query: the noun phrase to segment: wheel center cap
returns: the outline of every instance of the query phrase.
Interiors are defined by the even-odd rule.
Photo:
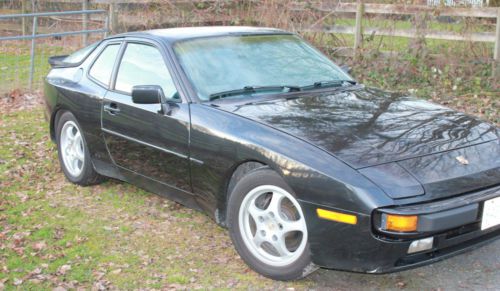
[[[276,224],[274,222],[270,221],[271,222],[268,222],[267,226],[270,231],[274,231],[276,228]]]

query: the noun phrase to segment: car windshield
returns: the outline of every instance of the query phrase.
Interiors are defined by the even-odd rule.
[[[288,92],[292,88],[308,87],[319,82],[342,80],[352,81],[352,79],[330,60],[296,35],[256,35],[230,36],[193,39],[176,43],[174,49],[182,67],[195,88],[200,99],[204,100],[217,99],[221,97],[247,97],[257,94]],[[220,94],[228,91],[232,94]],[[259,90],[252,90],[252,88],[262,88]]]

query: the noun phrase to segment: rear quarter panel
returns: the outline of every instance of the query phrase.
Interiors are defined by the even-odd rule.
[[[76,118],[81,128],[96,170],[102,174],[113,176],[114,171],[109,171],[110,160],[101,133],[101,105],[106,89],[96,84],[87,78],[87,74],[86,70],[99,51],[99,47],[91,53],[82,64],[76,67],[62,68],[55,68],[50,71],[45,80],[44,95],[48,110],[51,117],[51,132],[55,131],[58,114],[66,110],[71,112]]]

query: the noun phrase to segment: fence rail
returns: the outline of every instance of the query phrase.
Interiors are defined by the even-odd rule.
[[[51,12],[42,12],[34,13],[14,14],[0,15],[0,20],[7,19],[15,18],[28,17],[40,17],[57,16],[78,15],[106,13],[106,10],[75,10],[77,11],[73,11]]]
[[[360,2],[356,3],[339,3],[335,5],[323,4],[312,8],[326,13],[356,13],[356,21],[354,26],[344,26],[338,25],[318,27],[318,23],[309,28],[301,29],[302,32],[313,32],[336,33],[350,34],[354,35],[354,49],[356,50],[362,47],[363,35],[378,35],[395,37],[416,38],[423,38],[458,41],[485,42],[494,42],[493,59],[493,76],[500,76],[500,8],[476,8],[432,7],[420,5],[375,4],[366,4]],[[389,29],[374,27],[363,27],[362,20],[366,14],[393,15],[412,15],[416,17],[428,14],[436,16],[466,17],[475,18],[483,18],[496,19],[496,30],[493,32],[472,32],[460,33],[449,31],[444,31],[428,30],[417,27],[410,29]],[[303,5],[298,5],[292,9],[299,11],[305,9]]]
[[[398,29],[376,28],[363,28],[363,34],[368,35],[375,35],[390,36],[411,38],[422,37],[430,39],[434,39],[458,41],[487,42],[495,42],[496,38],[495,33],[482,32],[462,34],[463,33],[448,32],[428,30],[423,32],[420,35],[417,29]],[[323,32],[332,33],[355,34],[356,28],[357,27],[349,26],[333,25],[335,26],[328,26],[321,28],[313,28],[301,30],[304,32]]]
[[[84,34],[95,33],[102,33],[106,34],[108,31],[107,26],[107,20],[103,28],[99,29],[91,29],[93,30],[84,29],[77,31],[71,31],[56,33],[51,33],[37,34],[38,28],[38,17],[52,17],[57,16],[78,15],[101,14],[106,15],[107,11],[105,10],[83,10],[81,11],[75,11],[53,12],[30,13],[22,14],[18,14],[0,15],[0,21],[2,20],[20,18],[26,18],[33,17],[33,33],[30,35],[4,36],[0,36],[0,41],[5,40],[22,40],[43,38],[50,37],[58,37],[70,35]]]
[[[490,7],[464,8],[466,7],[436,7],[421,5],[384,4],[377,4],[367,3],[363,5],[364,13],[373,14],[412,15],[410,14],[427,13],[438,16],[474,17],[491,18],[497,18],[497,12],[498,8]],[[339,3],[334,5],[328,4],[322,4],[314,7],[314,9],[326,12],[332,12],[330,11],[349,13],[356,13],[360,3]],[[295,9],[299,10],[304,9],[303,5],[299,5]]]

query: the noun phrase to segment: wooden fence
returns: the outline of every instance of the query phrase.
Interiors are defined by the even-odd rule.
[[[302,29],[303,32],[319,32],[353,34],[355,36],[354,49],[362,47],[363,35],[374,35],[391,36],[411,38],[423,38],[458,41],[487,42],[491,42],[495,43],[493,54],[497,69],[500,68],[498,64],[500,57],[500,8],[465,8],[443,7],[434,7],[415,5],[373,4],[366,4],[361,3],[339,3],[336,5],[324,5],[313,8],[326,13],[356,13],[356,19],[355,26],[342,26],[338,25],[317,27],[318,25],[308,28]],[[412,15],[416,17],[422,16],[426,14],[437,16],[447,16],[496,19],[496,31],[492,32],[467,32],[461,33],[449,31],[439,31],[423,29],[416,27],[412,29],[391,29],[367,27],[362,26],[363,17],[367,14],[398,15]],[[301,10],[301,7],[296,7],[295,10]]]
[[[451,7],[436,7],[420,5],[376,4],[365,4],[360,1],[356,3],[335,3],[331,1],[320,1],[318,5],[311,8],[328,14],[343,13],[354,13],[356,21],[354,26],[345,26],[335,25],[329,26],[317,25],[310,27],[302,28],[300,32],[317,32],[354,34],[354,49],[356,50],[362,47],[363,35],[376,35],[411,38],[423,38],[458,41],[487,42],[494,42],[493,56],[494,74],[500,76],[500,8],[488,7],[465,8]],[[367,14],[384,15],[412,15],[416,17],[422,17],[426,15],[460,17],[496,19],[496,30],[492,32],[467,32],[461,33],[450,31],[440,31],[424,29],[417,26],[411,29],[392,29],[369,27],[362,27],[362,20]],[[83,9],[88,8],[88,3],[107,4],[109,8],[109,30],[116,33],[118,25],[118,5],[134,3],[164,3],[166,0],[81,0]],[[305,9],[303,2],[291,2],[292,10],[300,11]],[[192,3],[192,0],[169,0],[170,4]],[[42,0],[46,2],[63,2],[74,3],[76,0]],[[200,0],[200,2],[214,2],[217,0]],[[258,4],[259,0],[245,0],[245,2],[252,1]],[[85,24],[88,20],[88,16],[82,20]],[[21,0],[25,3],[31,0]]]

